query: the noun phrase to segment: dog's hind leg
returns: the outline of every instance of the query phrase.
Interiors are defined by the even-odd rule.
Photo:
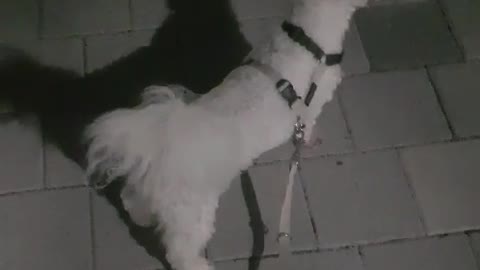
[[[146,198],[142,197],[135,189],[133,186],[127,184],[121,192],[121,196],[124,208],[128,213],[133,222],[140,226],[149,227],[155,225],[155,216],[151,213],[151,208]]]
[[[207,243],[214,231],[215,212],[219,200],[206,199],[206,201],[193,200],[182,198],[184,200],[173,202],[174,204],[169,204],[169,208],[164,210],[162,214],[163,227],[164,231],[163,240],[167,250],[167,258],[175,270],[212,270],[213,268],[204,257],[203,254]]]

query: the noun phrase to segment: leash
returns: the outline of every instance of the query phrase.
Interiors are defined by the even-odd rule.
[[[290,269],[290,243],[292,238],[291,235],[291,212],[293,193],[293,188],[297,173],[300,168],[300,163],[301,157],[300,155],[301,149],[305,142],[304,139],[305,134],[304,130],[305,126],[302,122],[300,117],[297,117],[297,121],[294,126],[294,130],[292,139],[295,149],[290,160],[290,164],[288,181],[281,210],[277,240],[279,244],[279,264],[281,268]]]
[[[290,249],[292,237],[291,232],[291,217],[293,193],[293,189],[297,173],[301,168],[300,164],[301,158],[301,150],[305,142],[305,125],[302,119],[314,96],[318,86],[312,81],[303,102],[296,102],[303,97],[298,96],[293,85],[287,80],[283,78],[281,74],[271,67],[250,58],[245,64],[248,64],[255,68],[275,82],[275,86],[278,92],[292,110],[297,111],[297,120],[293,127],[292,140],[295,149],[290,159],[288,180],[284,195],[280,216],[278,231],[277,240],[279,246],[278,269],[292,269],[290,257],[292,256]],[[281,26],[283,31],[294,41],[311,53],[318,62],[327,66],[331,66],[339,64],[342,60],[343,56],[343,52],[335,54],[327,54],[299,27],[289,22],[284,21]]]
[[[261,257],[264,251],[265,245],[265,234],[267,230],[268,230],[263,221],[258,202],[256,193],[251,178],[247,171],[241,172],[241,187],[245,203],[246,203],[247,209],[250,220],[249,224],[252,231],[252,238],[251,256],[248,261],[248,270],[258,270],[260,266],[261,261]]]

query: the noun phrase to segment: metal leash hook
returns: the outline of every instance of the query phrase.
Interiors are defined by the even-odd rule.
[[[280,217],[279,232],[276,240],[279,242],[279,266],[286,269],[289,269],[289,263],[291,234],[291,208],[294,180],[300,164],[300,155],[301,149],[305,142],[304,138],[305,136],[305,123],[304,125],[299,116],[295,124],[292,139],[295,149],[290,160],[289,177],[286,189],[283,203]]]

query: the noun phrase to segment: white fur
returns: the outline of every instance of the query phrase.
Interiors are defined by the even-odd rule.
[[[245,169],[261,154],[285,142],[290,138],[296,118],[296,110],[291,110],[277,92],[271,79],[267,77],[251,66],[243,66],[236,69],[215,89],[188,105],[180,99],[175,97],[168,87],[149,88],[140,107],[114,111],[99,118],[90,127],[86,134],[91,143],[87,156],[89,164],[88,172],[108,172],[109,181],[118,176],[127,176],[127,185],[122,194],[124,205],[138,225],[155,225],[164,232],[163,241],[167,249],[167,258],[176,270],[206,270],[212,268],[201,254],[214,231],[215,213],[220,195],[226,190],[232,180],[241,170]],[[319,85],[308,113],[303,116],[309,127],[313,125],[324,104],[330,100],[335,89],[341,80],[341,71],[339,66],[326,67],[318,63],[309,52],[294,42],[278,29],[271,43],[261,51],[259,60],[275,69],[294,85],[299,95],[304,96],[312,79]],[[355,8],[365,4],[367,0],[304,0],[295,7],[291,21],[300,26],[328,53],[336,53],[342,50],[343,37]]]

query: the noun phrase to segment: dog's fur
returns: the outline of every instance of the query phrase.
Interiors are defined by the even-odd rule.
[[[109,180],[122,176],[127,177],[127,186],[122,195],[127,210],[139,225],[155,225],[164,232],[163,239],[167,249],[167,258],[176,270],[202,270],[211,269],[208,263],[200,254],[214,231],[215,212],[219,198],[235,176],[261,154],[287,141],[290,137],[298,112],[289,108],[275,89],[275,82],[251,66],[246,65],[236,69],[217,87],[191,104],[187,104],[181,99],[175,98],[168,87],[150,88],[145,94],[141,104],[133,109],[116,110],[97,119],[90,127],[86,135],[91,144],[87,155],[89,173],[100,172]],[[339,65],[328,67],[319,64],[310,52],[292,40],[279,29],[272,40],[259,54],[259,61],[272,67],[292,83],[300,96],[304,96],[312,79],[318,83],[317,94],[314,98],[309,112],[305,117],[308,125],[312,125],[325,103],[330,100],[332,93],[342,79]],[[366,5],[367,0],[302,0],[294,9],[291,21],[300,26],[328,54],[341,52],[345,32],[349,25],[349,21],[356,8]]]
[[[56,144],[66,156],[83,166],[84,154],[83,136],[85,128],[98,116],[118,108],[126,108],[134,106],[139,102],[144,88],[153,84],[182,84],[198,94],[203,94],[222,81],[227,74],[241,63],[251,48],[241,31],[229,0],[166,0],[171,13],[156,31],[148,46],[140,48],[104,67],[82,76],[72,71],[53,67],[40,63],[23,52],[0,45],[0,103],[6,102],[14,105],[15,113],[2,116],[2,121],[23,114],[33,114],[40,119],[43,135],[48,143]],[[131,237],[151,255],[161,261],[169,269],[162,247],[158,245],[153,229],[141,227],[132,222],[125,210],[119,193],[123,190],[123,181],[116,181],[100,192],[116,209],[121,219],[128,227]]]

